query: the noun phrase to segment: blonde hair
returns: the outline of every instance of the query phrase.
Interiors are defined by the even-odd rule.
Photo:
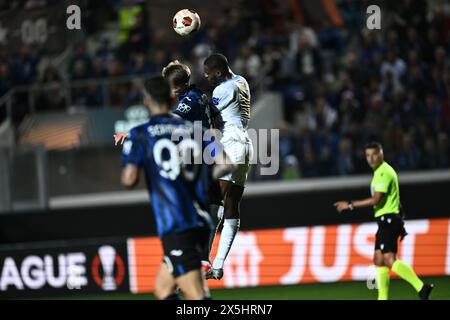
[[[191,72],[188,66],[179,62],[178,60],[173,60],[175,61],[170,62],[167,66],[163,68],[162,72],[162,76],[172,82],[176,85],[180,85],[188,83],[190,79],[191,73]]]

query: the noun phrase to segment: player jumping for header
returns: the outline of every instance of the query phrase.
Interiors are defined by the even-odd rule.
[[[250,91],[248,83],[242,76],[236,75],[231,71],[226,56],[216,53],[209,56],[204,63],[204,75],[210,84],[215,87],[212,96],[212,103],[219,110],[224,124],[221,131],[223,135],[221,142],[227,155],[233,163],[239,167],[236,171],[220,178],[220,187],[224,203],[223,216],[224,220],[223,227],[217,253],[211,267],[206,274],[206,279],[222,279],[224,262],[229,252],[240,225],[240,204],[243,194],[250,166],[250,162],[253,156],[253,146],[247,132],[248,123],[250,119]]]
[[[151,204],[156,221],[158,235],[161,239],[164,253],[164,259],[155,281],[155,296],[160,299],[176,299],[175,289],[179,286],[186,299],[203,299],[207,297],[203,283],[200,260],[204,259],[212,226],[211,220],[207,212],[209,203],[207,192],[211,166],[207,165],[203,158],[204,152],[211,143],[204,141],[197,142],[193,139],[195,126],[192,122],[177,118],[168,113],[172,102],[170,86],[163,77],[153,77],[144,83],[144,105],[150,109],[152,117],[148,122],[131,130],[123,146],[123,159],[122,184],[127,187],[133,187],[138,181],[140,167],[144,168],[148,190],[151,196]],[[212,146],[216,150],[212,175],[217,178],[233,171],[236,167],[226,160],[226,156],[218,147]],[[195,158],[193,163],[186,163],[183,159],[191,159]]]

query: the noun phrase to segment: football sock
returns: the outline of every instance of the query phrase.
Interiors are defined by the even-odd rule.
[[[376,280],[378,291],[378,300],[386,300],[388,299],[389,287],[390,279],[389,274],[389,270],[388,268],[383,266],[384,267],[376,267]]]
[[[208,253],[208,257],[210,256],[213,245],[216,235],[218,232],[222,222],[223,218],[223,206],[210,205],[211,211],[211,215],[215,216],[217,213],[218,221],[215,230],[211,231],[210,237],[209,238]],[[221,212],[220,218],[219,216],[220,210]]]
[[[397,259],[393,264],[391,270],[414,287],[414,289],[418,292],[421,290],[424,284],[423,283],[409,265]]]
[[[225,219],[224,222],[217,253],[213,263],[213,269],[222,269],[226,258],[230,250],[235,237],[239,228],[240,219]]]

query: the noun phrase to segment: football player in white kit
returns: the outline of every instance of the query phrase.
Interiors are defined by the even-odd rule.
[[[204,63],[204,75],[210,84],[215,87],[212,97],[212,103],[220,112],[223,122],[221,143],[230,159],[238,168],[233,173],[220,178],[219,182],[224,204],[223,213],[224,222],[218,249],[211,267],[206,273],[206,279],[221,279],[223,275],[223,268],[224,262],[229,252],[240,225],[240,202],[242,198],[250,166],[250,162],[253,156],[253,146],[247,132],[248,123],[250,119],[250,91],[248,83],[242,76],[236,75],[231,71],[226,57],[216,53],[209,56]]]

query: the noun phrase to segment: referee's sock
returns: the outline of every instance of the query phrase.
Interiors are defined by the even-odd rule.
[[[390,279],[389,274],[389,268],[384,266],[379,267],[378,265],[376,268],[376,279],[378,291],[378,300],[388,300],[389,288]]]
[[[230,250],[235,237],[239,229],[240,219],[225,219],[224,222],[222,231],[216,256],[212,265],[213,269],[222,269],[226,258]]]
[[[391,270],[414,287],[414,289],[418,292],[421,290],[424,285],[424,284],[409,265],[397,259],[393,264]]]

